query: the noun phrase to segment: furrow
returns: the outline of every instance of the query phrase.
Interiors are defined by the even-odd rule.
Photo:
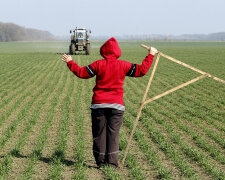
[[[51,66],[51,62],[49,62],[45,68],[40,72],[41,71],[36,71],[34,74],[33,71],[35,69],[35,65],[34,68],[25,73],[24,73],[25,78],[20,78],[12,82],[12,86],[11,84],[8,84],[8,86],[4,86],[5,92],[4,90],[1,96],[2,102],[0,105],[0,109],[7,105],[13,98],[14,100],[17,95],[21,95],[26,89],[24,87],[30,86],[35,83],[38,79],[40,75],[40,73],[47,72],[45,71],[49,69],[47,67]]]
[[[4,134],[0,139],[0,148],[3,148],[5,144],[11,136],[12,134],[16,129],[16,128],[24,118],[28,112],[28,111],[32,106],[33,104],[38,98],[48,87],[50,83],[50,80],[54,77],[55,73],[54,71],[49,77],[47,81],[44,85],[42,81],[40,81],[38,87],[40,86],[40,89],[38,89],[36,93],[34,93],[33,97],[28,101],[26,105],[24,105],[22,109],[20,111],[17,116],[12,122],[9,126],[4,132],[3,134]],[[28,92],[28,95],[31,95],[32,90],[31,92]],[[42,80],[45,78],[43,76],[43,78]],[[43,85],[41,87],[40,85]],[[36,87],[32,88],[35,89],[35,88]],[[6,117],[8,116],[3,116]]]
[[[4,111],[0,119],[0,126],[2,131],[4,129],[1,127],[6,120],[12,118],[8,118],[13,114],[15,114],[14,111],[18,111],[17,112],[24,106],[25,106],[27,100],[28,102],[35,94],[38,89],[41,88],[41,84],[42,86],[44,81],[44,84],[47,77],[51,74],[43,73],[38,79],[34,81],[34,83],[31,87],[27,88],[23,88],[26,89],[24,94],[18,96],[21,96],[18,98],[12,97],[11,100],[15,100],[11,103],[10,102],[8,109],[4,109]],[[6,122],[9,123],[9,122],[10,121]],[[4,103],[3,105],[5,105]],[[1,135],[1,131],[0,133]]]
[[[181,138],[179,133],[177,133],[175,128],[169,124],[162,118],[152,111],[149,111],[146,107],[146,115],[143,115],[143,122],[148,129],[150,134],[152,135],[154,133],[152,132],[154,127],[152,125],[149,121],[148,118],[150,114],[147,113],[151,113],[152,118],[156,120],[156,122],[162,123],[159,125],[162,125],[168,134],[170,138],[174,143],[178,144],[180,148],[185,154],[189,158],[194,161],[198,162],[198,165],[202,167],[206,172],[206,173],[210,173],[214,178],[219,178],[217,179],[224,178],[225,176],[225,175],[222,171],[222,170],[218,168],[213,164],[211,160],[209,160],[207,156],[198,149],[191,145],[186,143],[186,141]],[[157,135],[159,132],[156,131]],[[161,138],[163,137],[162,135]]]
[[[29,120],[21,133],[21,135],[18,134],[19,139],[14,143],[16,144],[14,148],[10,151],[11,155],[15,158],[13,160],[12,171],[17,172],[15,173],[9,173],[8,179],[13,179],[20,175],[20,173],[24,170],[26,162],[28,161],[28,153],[26,153],[27,150],[28,152],[28,147],[31,151],[32,150],[32,146],[30,144],[26,149],[25,144],[31,141],[31,132],[34,127],[38,123],[40,124],[37,126],[41,126],[39,125],[44,123],[37,120],[40,118],[40,113],[44,111],[41,110],[43,110],[42,108],[48,100],[48,96],[55,90],[55,88],[57,85],[58,79],[61,77],[58,75],[52,79],[51,85],[49,86],[50,88],[49,90],[45,92],[36,106],[35,105],[36,108],[32,115],[30,120]],[[18,159],[22,159],[21,162],[22,163],[17,163],[13,162],[18,158]],[[34,135],[32,132],[32,135],[33,137],[36,132],[36,130],[34,130]],[[28,142],[26,141],[29,136],[29,140]],[[21,164],[19,167],[16,165]],[[36,141],[34,141],[30,143],[34,143]],[[22,151],[23,148],[26,151]],[[20,157],[25,157],[24,159]]]
[[[76,114],[76,137],[77,137],[74,142],[74,147],[75,147],[74,151],[74,155],[76,160],[75,168],[76,170],[73,175],[72,179],[87,179],[87,169],[85,166],[85,160],[86,162],[85,156],[86,152],[85,147],[86,149],[85,145],[84,134],[85,136],[84,127],[84,119],[82,109],[83,111],[82,104],[82,98],[84,94],[84,80],[78,79],[77,78],[78,84],[78,90],[76,98],[75,110]]]
[[[43,168],[43,166],[45,167],[45,177],[47,174],[47,172],[49,165],[47,166],[44,166],[46,164],[44,163],[51,163],[51,158],[49,158],[45,156],[43,156],[43,150],[47,141],[48,137],[49,139],[49,132],[51,127],[51,131],[54,127],[53,124],[57,109],[56,108],[58,104],[59,98],[65,87],[65,81],[59,78],[61,85],[60,85],[58,90],[55,95],[51,101],[51,106],[49,106],[49,110],[47,112],[46,119],[42,125],[41,130],[41,132],[38,138],[37,143],[31,155],[23,173],[20,177],[19,179],[30,179],[35,172],[40,175],[41,178],[43,178],[43,174],[37,173],[40,171],[36,168],[42,166],[42,170]],[[37,165],[37,167],[35,167],[36,163]],[[60,76],[62,78],[63,76],[64,75]]]
[[[1,76],[0,88],[5,87],[5,85],[10,84],[14,84],[11,82],[15,82],[21,79],[21,77],[24,77],[24,71],[29,71],[35,68],[32,68],[30,69],[31,66],[30,65],[34,62],[27,61],[29,62],[25,64],[27,65],[21,68],[20,64],[25,62],[17,62],[18,61],[14,59],[14,61],[18,63],[16,65],[14,64],[9,64],[5,65],[4,63],[4,67],[5,69],[8,68],[7,72],[1,75],[2,77]],[[17,67],[15,68],[12,69],[14,70],[9,70],[13,67]],[[23,71],[20,70],[23,69]],[[3,89],[0,89],[0,91],[1,90]]]
[[[65,94],[63,98],[61,111],[62,117],[60,124],[57,140],[57,143],[54,152],[52,156],[52,163],[48,177],[50,179],[60,179],[62,178],[62,174],[65,168],[64,167],[63,168],[64,164],[69,160],[65,159],[65,151],[67,147],[66,144],[67,146],[68,132],[69,134],[68,126],[71,120],[70,121],[69,114],[69,108],[71,103],[70,98],[70,94],[72,93],[74,84],[69,84],[71,76],[70,75],[68,79],[68,72],[66,77],[64,78],[66,82],[65,88],[67,92],[65,92]],[[73,82],[74,83],[74,81],[71,82]]]
[[[0,140],[0,144],[1,148],[3,148],[8,140],[9,140],[12,135],[12,134],[16,129],[19,124],[23,119],[26,115],[28,111],[32,106],[32,105],[45,90],[48,86],[50,82],[50,80],[54,77],[55,73],[55,71],[53,71],[49,77],[45,85],[39,90],[37,92],[34,96],[23,108],[20,112],[16,119],[15,119],[7,129],[4,134],[4,136],[2,136]],[[5,166],[9,166],[10,163],[4,164],[5,160],[6,161],[8,162],[8,159],[12,159],[12,154],[10,153],[9,155],[5,156],[2,163]],[[4,171],[1,171],[1,172],[0,176],[3,177],[7,174],[10,168],[4,168]]]

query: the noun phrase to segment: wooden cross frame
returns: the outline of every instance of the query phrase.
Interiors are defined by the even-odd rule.
[[[122,160],[122,166],[123,168],[124,164],[128,151],[129,147],[139,119],[144,105],[153,101],[169,94],[192,83],[193,83],[205,77],[208,77],[213,79],[224,84],[225,84],[225,81],[210,74],[202,71],[196,68],[182,62],[174,58],[162,53],[163,52],[158,52],[158,53],[155,64],[154,65],[153,70],[150,77],[149,81],[147,85],[145,93],[142,99],[138,113],[136,118],[134,124],[130,137],[129,136],[128,142],[123,159]],[[146,100],[147,94],[150,88],[150,86],[156,70],[160,57],[161,56],[162,56],[174,62],[184,66],[197,72],[201,74],[200,76],[178,86],[171,89],[148,100]],[[147,46],[142,44],[141,46],[146,49],[148,50],[151,48]]]

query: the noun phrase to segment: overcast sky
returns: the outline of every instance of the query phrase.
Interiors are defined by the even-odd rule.
[[[225,32],[225,0],[142,0],[0,0],[0,22],[12,22],[25,27],[46,30],[56,35],[69,35],[69,29],[77,27],[75,26],[90,28],[93,35],[112,35],[136,34],[156,34],[177,35],[187,33],[191,34],[200,33]]]

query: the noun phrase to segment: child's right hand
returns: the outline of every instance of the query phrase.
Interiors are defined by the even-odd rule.
[[[156,48],[152,47],[150,47],[149,51],[149,55],[150,54],[154,56],[157,52],[158,54],[158,50]]]
[[[73,59],[72,58],[70,55],[64,54],[62,57],[62,61],[67,62],[68,62]]]

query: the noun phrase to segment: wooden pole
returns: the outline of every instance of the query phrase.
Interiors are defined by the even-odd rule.
[[[174,62],[184,66],[188,68],[193,70],[194,71],[195,71],[201,74],[206,74],[206,72],[204,72],[187,64],[184,63],[174,58],[160,52],[160,55]]]
[[[208,77],[213,79],[224,84],[225,84],[225,81],[210,74],[202,71],[194,67],[184,63],[174,58],[160,52],[160,55],[174,62],[184,66],[197,72],[201,74],[207,74]]]
[[[212,75],[208,74],[207,75],[207,76],[215,80],[224,84],[225,84],[225,81]]]
[[[140,119],[141,112],[143,108],[144,103],[146,99],[148,91],[149,91],[150,86],[152,82],[152,80],[154,76],[160,57],[160,54],[158,54],[157,57],[152,73],[149,80],[148,84],[146,88],[146,90],[141,103],[137,116],[135,120],[135,122],[130,136],[128,142],[125,152],[124,156],[122,160],[122,166],[123,168],[124,164],[128,151],[131,141],[137,125],[138,123],[139,117]]]
[[[151,48],[143,44],[141,44],[142,47],[148,50]]]
[[[204,74],[200,76],[187,82],[180,85],[165,92],[150,99],[144,102],[144,104],[150,103],[151,102],[164,96],[177,90],[186,86],[199,80],[207,76],[207,74]]]
[[[213,79],[224,84],[225,84],[225,81],[221,79],[210,74],[200,70],[194,67],[180,61],[161,52],[159,52],[160,55],[174,62],[184,66],[197,72],[201,74],[207,74],[208,77]],[[143,44],[141,44],[142,47],[148,50],[151,48]]]

